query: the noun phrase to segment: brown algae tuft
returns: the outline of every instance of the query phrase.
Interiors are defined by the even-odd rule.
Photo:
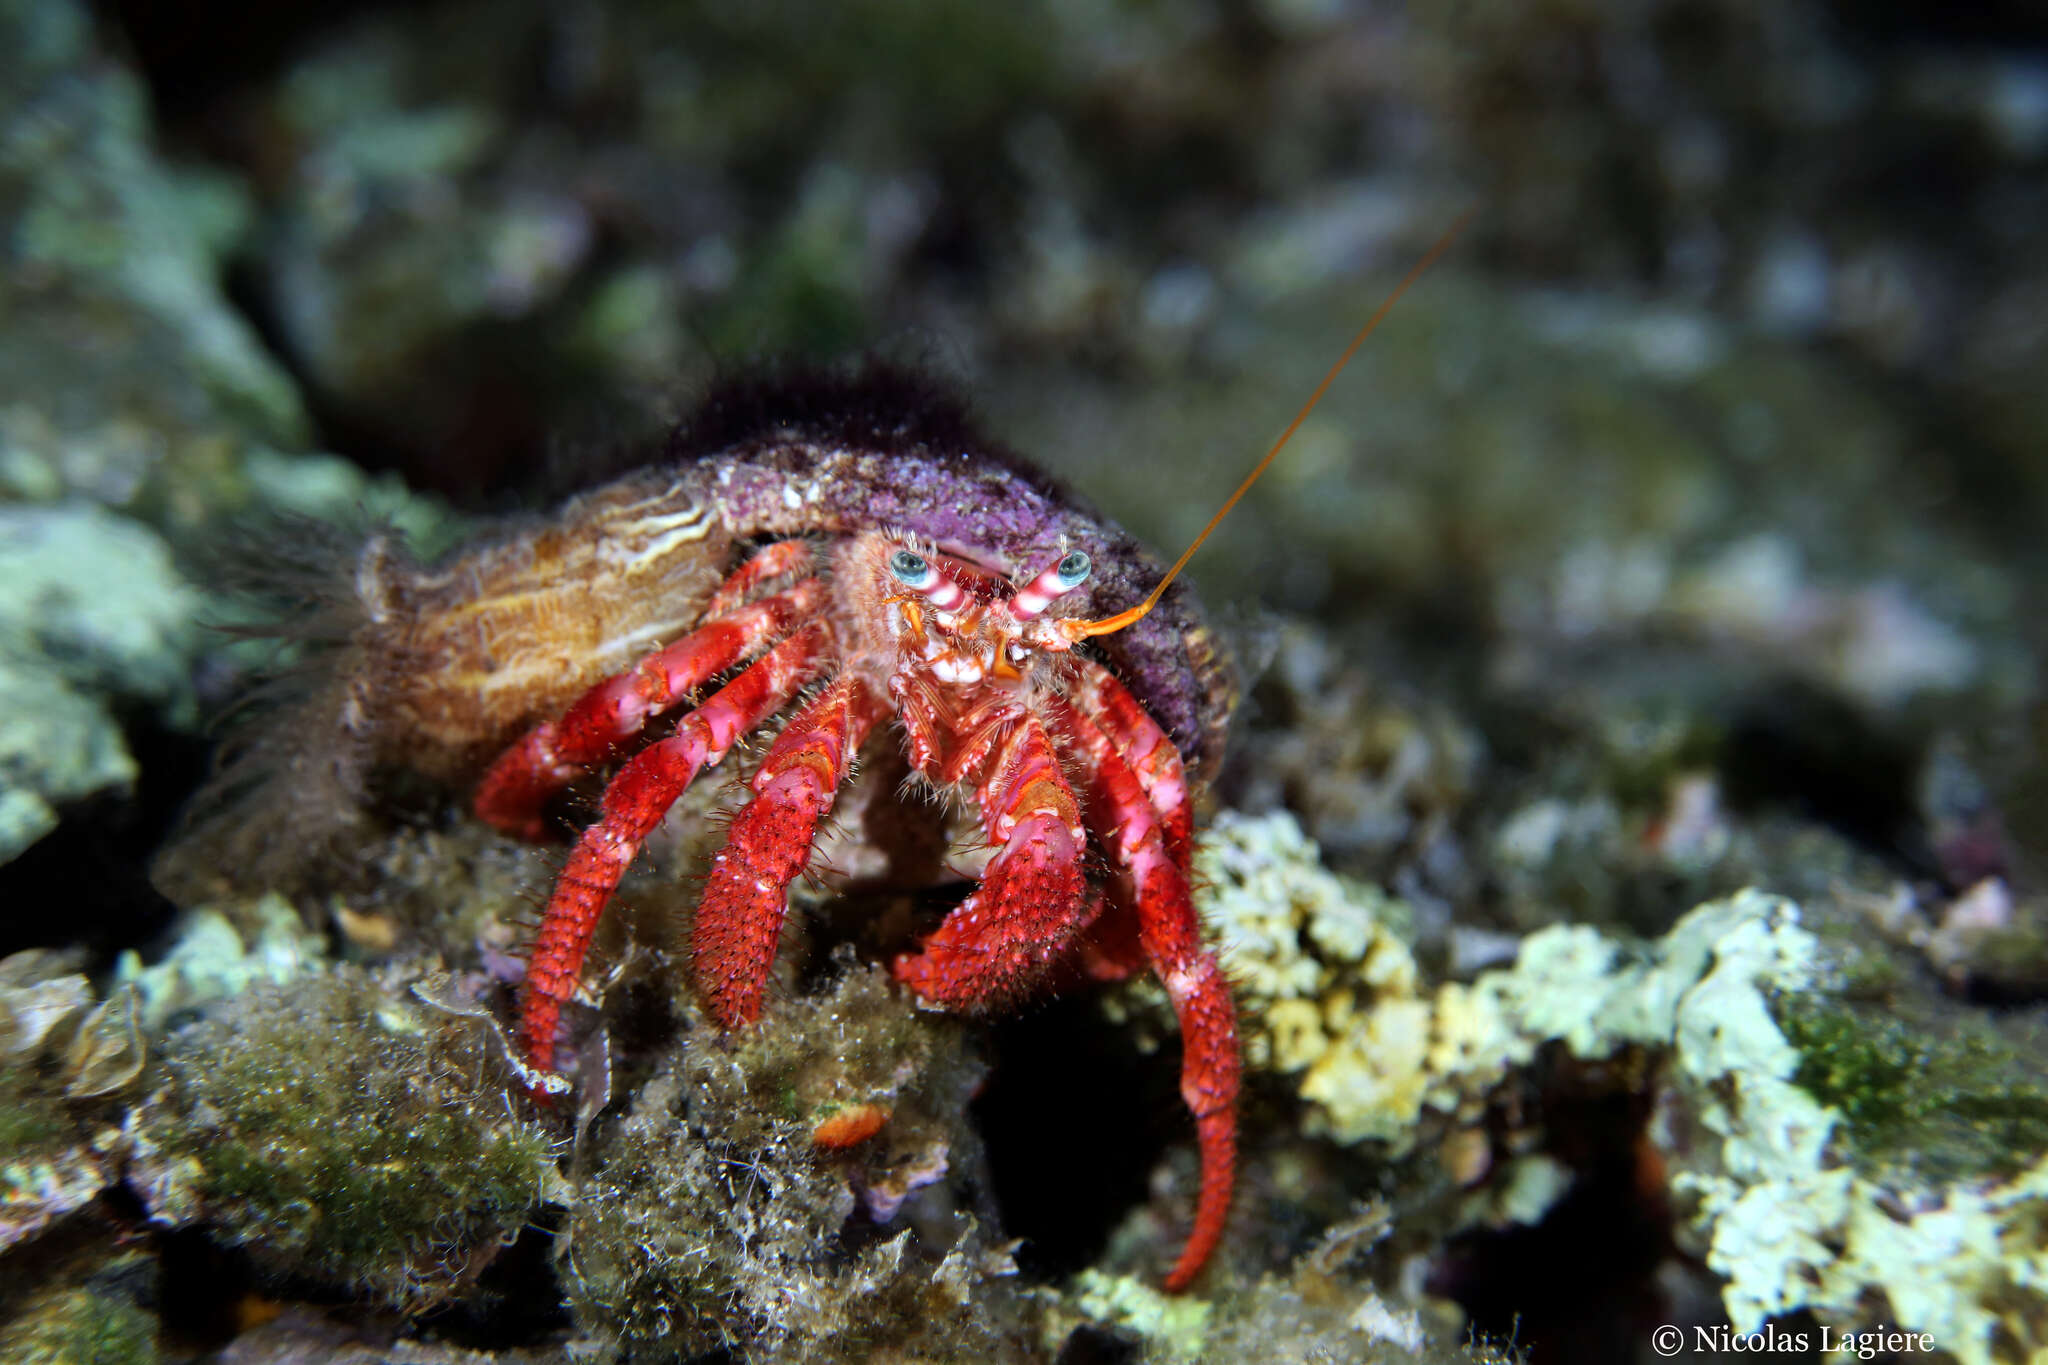
[[[757,1027],[727,1039],[698,1018],[620,1116],[600,1118],[590,1142],[556,1266],[580,1325],[595,1336],[617,1340],[633,1359],[681,1359],[723,1346],[788,1361],[857,1361],[894,1351],[902,1358],[1010,1360],[1028,1358],[1008,1246],[990,1241],[991,1211],[974,1203],[974,1190],[987,1188],[977,1141],[964,1124],[967,1101],[983,1072],[967,1055],[959,1023],[906,1011],[880,968],[848,968],[824,993],[778,1002]],[[869,1139],[838,1152],[820,1152],[814,1137],[820,1124],[855,1107],[888,1113]]]

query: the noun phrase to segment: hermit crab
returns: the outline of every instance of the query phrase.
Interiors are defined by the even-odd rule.
[[[1187,878],[1195,794],[1214,769],[1233,698],[1226,668],[1187,595],[1174,585],[1143,618],[1087,647],[1093,608],[1128,605],[1161,576],[1133,541],[972,430],[955,404],[901,371],[870,369],[743,386],[717,395],[650,469],[569,504],[559,524],[588,534],[592,592],[607,572],[640,577],[646,617],[608,627],[655,646],[522,734],[488,767],[474,793],[475,814],[518,838],[546,838],[548,800],[585,771],[629,753],[569,857],[545,911],[522,986],[518,1040],[532,1068],[552,1068],[562,1007],[575,993],[592,933],[624,870],[683,790],[739,743],[786,715],[746,782],[750,791],[709,871],[689,945],[697,991],[721,1027],[740,1028],[759,1017],[793,881],[810,862],[814,835],[865,746],[899,745],[918,781],[971,802],[992,855],[977,886],[893,972],[925,1004],[955,1010],[998,1009],[1034,989],[1104,916],[1123,922],[1095,937],[1097,968],[1128,942],[1166,985],[1184,1036],[1181,1091],[1196,1121],[1203,1173],[1194,1232],[1167,1283],[1185,1286],[1218,1241],[1233,1182],[1239,1063],[1234,1010],[1224,976],[1200,933]],[[457,624],[475,661],[465,683],[532,690],[524,678],[562,670],[523,574],[500,610],[471,588]],[[684,712],[668,736],[631,752],[644,726],[672,709]]]
[[[1200,931],[1187,880],[1195,802],[1217,769],[1234,696],[1229,668],[1191,599],[1130,538],[974,429],[960,404],[925,377],[890,365],[760,375],[719,387],[653,458],[533,519],[510,521],[433,563],[419,563],[395,535],[374,534],[345,553],[306,549],[308,604],[288,618],[321,649],[275,717],[232,748],[183,858],[271,889],[376,843],[377,812],[419,785],[464,793],[480,820],[523,841],[553,840],[603,795],[556,879],[526,960],[515,1030],[529,1088],[544,1095],[569,1088],[555,1070],[566,1006],[578,996],[592,937],[622,875],[685,789],[744,745],[743,799],[710,866],[687,944],[691,980],[710,1018],[730,1031],[761,1017],[793,884],[856,769],[905,774],[911,790],[882,802],[864,778],[839,844],[898,835],[890,820],[973,832],[952,865],[987,860],[976,885],[893,971],[922,1005],[957,1011],[1001,1011],[1063,973],[1113,977],[1149,965],[1171,995],[1184,1041],[1181,1091],[1195,1117],[1202,1172],[1193,1232],[1167,1283],[1184,1287],[1219,1239],[1233,1186],[1240,1062],[1230,989]],[[202,886],[170,860],[159,880]]]
[[[356,553],[345,603],[329,603],[327,639],[341,660],[282,727],[233,758],[225,778],[264,793],[226,816],[229,860],[310,852],[319,819],[364,808],[372,775],[403,770],[470,790],[477,817],[520,840],[549,839],[558,795],[586,774],[620,763],[554,885],[524,972],[517,1034],[531,1088],[553,1094],[563,1007],[576,996],[593,933],[623,873],[684,790],[738,746],[772,731],[708,876],[688,945],[694,983],[711,1018],[728,1030],[759,1018],[793,884],[811,860],[814,838],[864,751],[894,745],[916,782],[973,810],[989,855],[976,887],[892,971],[923,1004],[961,1012],[1006,1008],[1069,967],[1103,978],[1149,967],[1165,987],[1182,1031],[1181,1093],[1195,1121],[1201,1171],[1193,1229],[1164,1283],[1179,1291],[1199,1273],[1221,1237],[1235,1178],[1240,1061],[1235,1010],[1224,971],[1203,939],[1188,884],[1195,800],[1216,773],[1236,696],[1229,667],[1178,574],[1202,537],[1164,574],[1132,538],[975,430],[956,401],[908,371],[873,365],[741,382],[717,391],[652,462],[428,566],[376,535]],[[1212,520],[1212,527],[1257,479],[1379,319],[1446,245],[1448,234],[1367,323],[1282,437]]]

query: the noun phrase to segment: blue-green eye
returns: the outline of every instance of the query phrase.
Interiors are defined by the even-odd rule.
[[[1062,559],[1056,567],[1057,578],[1063,589],[1070,589],[1078,585],[1088,577],[1092,569],[1092,561],[1085,552],[1075,551]]]
[[[889,568],[893,575],[906,586],[916,589],[928,586],[933,578],[934,571],[926,559],[912,551],[906,549],[896,551],[889,560]]]

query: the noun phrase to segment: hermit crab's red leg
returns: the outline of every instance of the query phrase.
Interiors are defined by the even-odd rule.
[[[703,619],[712,620],[729,614],[738,609],[752,592],[777,578],[810,569],[814,558],[810,544],[804,540],[794,539],[772,543],[755,553],[720,585],[703,609]]]
[[[674,735],[646,749],[623,767],[604,794],[601,820],[585,830],[568,859],[548,905],[529,961],[522,995],[519,1030],[522,1049],[532,1068],[551,1071],[561,1005],[573,995],[589,942],[604,907],[642,843],[702,768],[717,763],[734,743],[787,703],[813,672],[825,636],[815,626],[788,638],[682,719]]]
[[[1197,1275],[1221,1237],[1234,1183],[1236,1156],[1236,1107],[1241,1071],[1234,1005],[1217,959],[1203,942],[1189,892],[1186,868],[1169,854],[1161,822],[1134,769],[1090,718],[1065,707],[1065,719],[1093,769],[1090,812],[1137,917],[1140,940],[1178,1015],[1183,1044],[1181,1092],[1195,1119],[1201,1163],[1201,1182],[1194,1225],[1181,1255],[1163,1283],[1171,1291],[1183,1290]]]
[[[722,1027],[733,1028],[757,1018],[786,910],[789,885],[808,861],[817,820],[829,809],[859,747],[885,709],[870,687],[856,674],[842,674],[786,725],[749,784],[757,793],[733,821],[725,848],[717,855],[697,915],[693,938],[695,977],[710,1013]]]
[[[1168,854],[1178,866],[1186,867],[1191,853],[1192,802],[1180,751],[1120,680],[1094,660],[1080,658],[1081,675],[1072,701],[1109,739],[1128,762],[1159,816]]]
[[[1086,843],[1078,805],[1041,720],[1024,711],[998,744],[979,797],[989,841],[1002,846],[988,866],[981,884],[922,944],[920,953],[899,956],[893,974],[928,1002],[955,1009],[988,1008],[1014,998],[1033,983],[1083,932],[1100,900],[1086,897],[1081,862]]]
[[[534,842],[547,834],[541,811],[549,798],[588,767],[605,759],[616,746],[638,734],[650,718],[673,707],[686,693],[782,636],[822,606],[827,591],[820,581],[808,578],[781,592],[704,624],[690,634],[586,691],[559,720],[538,725],[497,759],[480,782],[474,801],[476,815],[504,832]],[[727,580],[729,584],[744,576],[770,552],[765,551]]]

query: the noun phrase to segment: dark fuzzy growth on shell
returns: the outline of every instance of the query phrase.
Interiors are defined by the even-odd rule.
[[[186,905],[211,898],[227,885],[296,891],[311,869],[323,866],[371,832],[368,744],[346,715],[363,664],[353,645],[365,618],[354,584],[354,570],[367,545],[386,543],[397,534],[389,525],[338,525],[291,517],[267,525],[241,527],[213,551],[204,576],[240,607],[244,619],[216,626],[228,635],[272,644],[267,674],[214,722],[222,734],[212,776],[183,813],[178,831],[151,871],[161,890]]]
[[[808,365],[765,367],[733,376],[708,390],[695,410],[675,429],[662,453],[667,460],[683,462],[781,440],[882,451],[978,451],[1051,496],[1064,496],[1050,480],[983,436],[968,404],[957,394],[923,372],[873,360],[856,368],[834,369]]]

